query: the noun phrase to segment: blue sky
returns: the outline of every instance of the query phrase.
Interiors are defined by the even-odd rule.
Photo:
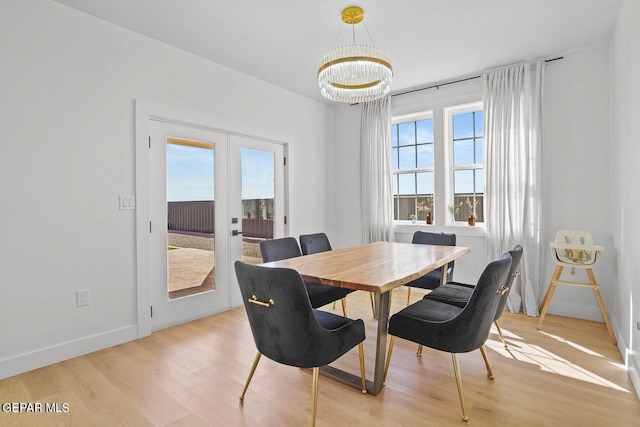
[[[167,144],[167,201],[214,200],[214,172],[215,150],[171,144]],[[241,152],[243,193],[241,198],[248,199],[274,198],[274,154],[267,152],[243,148]]]
[[[275,156],[273,153],[262,151],[243,148],[241,152],[242,170],[242,200],[255,199],[270,199],[274,198],[275,179],[274,175],[275,165]]]

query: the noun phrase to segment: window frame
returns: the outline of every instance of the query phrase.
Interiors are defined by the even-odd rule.
[[[433,118],[433,129],[434,139],[433,143],[434,157],[433,173],[434,183],[434,191],[432,215],[432,222],[429,226],[424,219],[418,221],[393,219],[394,229],[400,233],[412,233],[416,230],[432,228],[441,231],[448,231],[470,236],[480,236],[485,234],[485,223],[478,220],[474,226],[469,226],[467,220],[461,221],[455,221],[450,212],[449,207],[454,199],[454,170],[460,170],[471,165],[453,166],[453,115],[474,111],[482,111],[484,120],[484,106],[479,93],[465,98],[459,97],[436,98],[430,105],[422,105],[422,109],[417,103],[413,103],[413,108],[409,105],[399,106],[397,113],[392,115],[392,125],[429,118]],[[486,132],[483,121],[482,137],[483,143],[482,163],[473,163],[474,169],[480,168],[484,171],[485,180],[482,195],[486,194]],[[406,170],[396,170],[396,172],[414,172],[420,170]],[[396,209],[394,205],[394,219],[396,215]],[[394,179],[397,174],[393,173]]]
[[[459,226],[468,225],[467,220],[457,221],[449,211],[449,207],[454,205],[455,192],[455,184],[454,177],[456,171],[465,170],[476,170],[481,169],[485,178],[483,185],[484,193],[482,193],[483,197],[486,192],[486,157],[485,130],[483,124],[483,132],[482,136],[483,146],[482,159],[481,163],[458,165],[454,165],[454,149],[453,128],[453,116],[473,112],[482,111],[484,116],[484,106],[482,101],[477,101],[464,104],[448,106],[443,108],[444,131],[445,167],[445,201],[447,208],[447,212],[445,224],[449,226]],[[476,219],[475,225],[484,227],[484,221],[479,221]],[[475,125],[472,138],[475,140]],[[475,193],[475,186],[474,184],[474,195]],[[482,217],[484,219],[484,211]]]
[[[430,119],[432,121],[433,139],[433,166],[429,167],[420,167],[400,169],[398,163],[398,169],[394,169],[396,165],[392,165],[392,177],[394,185],[397,185],[398,196],[400,196],[399,182],[395,179],[402,173],[412,174],[425,173],[432,173],[434,182],[433,195],[433,205],[431,211],[431,215],[433,216],[436,203],[436,194],[437,158],[436,153],[437,139],[435,131],[436,119],[433,110],[425,110],[419,112],[401,115],[392,116],[391,129],[396,125],[421,121]],[[407,220],[395,219],[396,215],[396,209],[394,204],[393,220],[395,224],[401,224],[412,223],[414,220]],[[416,214],[417,212],[417,203],[418,191],[417,174],[416,176],[415,188],[416,204]],[[420,144],[416,143],[408,146],[416,147],[419,145],[427,145],[425,144]],[[397,147],[391,146],[392,151],[391,156],[393,159],[393,150]],[[399,140],[397,148],[402,147]],[[400,155],[398,149],[398,162]],[[392,198],[395,199],[395,191]]]

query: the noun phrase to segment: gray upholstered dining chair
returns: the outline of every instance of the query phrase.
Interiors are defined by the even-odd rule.
[[[416,231],[413,236],[412,243],[417,244],[424,244],[446,246],[456,246],[456,235],[453,233]],[[432,271],[421,277],[410,282],[404,285],[408,287],[407,306],[410,303],[411,289],[413,287],[425,289],[434,289],[440,286],[442,277],[443,267]],[[447,276],[449,279],[453,277],[454,266],[454,262],[448,263]]]
[[[423,298],[428,299],[464,307],[469,300],[474,289],[475,285],[453,282],[448,283],[435,289]],[[512,261],[506,283],[505,282],[506,291],[501,296],[494,319],[494,323],[505,349],[509,349],[498,322],[504,311],[510,290],[513,286],[513,282],[515,278],[519,273],[519,266],[523,253],[523,249],[521,245],[517,245],[508,253],[512,256]]]
[[[336,360],[357,345],[359,352],[363,394],[366,390],[363,344],[365,337],[364,323],[361,319],[353,320],[330,313],[312,309],[302,278],[295,270],[257,266],[236,261],[235,270],[254,341],[258,351],[239,400],[244,401],[245,395],[262,355],[278,363],[303,368],[313,368],[312,401],[312,427],[316,421],[319,367],[326,365]]]
[[[459,397],[465,423],[469,418],[464,399],[459,364],[457,354],[480,349],[485,361],[488,378],[495,379],[484,348],[500,299],[511,263],[511,255],[506,253],[499,259],[488,264],[478,281],[467,304],[462,307],[434,300],[424,299],[412,304],[392,316],[389,322],[388,332],[391,337],[385,369],[385,382],[389,367],[394,344],[396,337],[401,338],[438,350],[451,353]]]
[[[276,239],[264,240],[260,242],[260,249],[263,262],[271,262],[301,256],[303,255],[296,239],[292,237],[285,237]],[[341,299],[342,305],[343,315],[347,316],[345,296],[353,290],[325,285],[319,283],[304,281],[307,292],[313,308],[318,308]]]
[[[303,255],[311,254],[333,250],[327,235],[324,233],[315,233],[313,234],[307,234],[299,236],[300,247]]]
[[[303,255],[307,255],[322,252],[331,251],[332,247],[327,235],[324,233],[315,233],[313,234],[300,235],[299,238],[300,245]],[[375,316],[373,293],[369,292],[372,311]],[[343,301],[344,306],[346,306],[346,298]],[[346,314],[346,309],[342,312]]]

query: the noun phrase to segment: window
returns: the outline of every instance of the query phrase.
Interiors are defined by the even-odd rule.
[[[431,114],[425,114],[420,118],[392,124],[392,147],[394,210],[394,220],[407,220],[414,219],[425,220],[428,213],[432,213],[434,201],[434,140],[433,119]]]
[[[449,173],[452,190],[449,194],[449,210],[455,221],[467,221],[470,215],[474,215],[476,222],[483,222],[484,170],[483,112],[481,103],[453,107],[445,109],[448,132],[448,145],[450,162]]]
[[[476,222],[483,222],[484,170],[484,135],[482,102],[477,103],[448,107],[435,111],[439,121],[434,121],[434,111],[394,117],[392,125],[392,144],[394,221],[418,220],[423,224],[428,214],[437,225],[453,224],[467,220],[472,213]]]

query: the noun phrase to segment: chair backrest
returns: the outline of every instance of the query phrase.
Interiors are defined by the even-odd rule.
[[[487,341],[501,295],[496,292],[506,283],[512,260],[510,253],[505,253],[499,259],[488,264],[479,279],[468,302],[462,310],[454,319],[450,320],[447,329],[446,347],[441,349],[453,353],[460,353],[472,351],[483,345]]]
[[[507,292],[501,295],[496,312],[495,316],[494,321],[497,321],[502,315],[504,311],[508,298],[509,293],[512,288],[514,280],[519,271],[519,267],[520,263],[523,253],[523,249],[521,245],[517,245],[508,253],[511,255],[512,259],[505,285],[508,289]]]
[[[300,235],[299,237],[300,245],[303,255],[305,255],[327,251],[331,251],[332,249],[331,245],[327,236],[325,233],[314,233],[316,234]]]
[[[592,233],[582,230],[570,230],[566,229],[557,231],[555,238],[555,243],[573,245],[577,247],[582,246],[594,245]],[[573,264],[577,261],[577,264],[592,264],[595,260],[595,251],[591,250],[582,250],[578,249],[574,251],[573,249],[558,249],[555,253],[558,260],[565,263]]]
[[[434,232],[429,232],[417,231],[413,234],[412,243],[417,244],[423,244],[447,246],[456,246],[456,236],[454,233]],[[447,274],[450,281],[452,279],[453,275],[454,266],[455,262],[450,262]]]
[[[247,264],[236,260],[235,270],[254,340],[258,351],[274,361],[288,365],[305,368],[320,366],[330,363],[338,357],[343,349],[327,341],[327,336],[333,332],[322,327],[315,316],[311,306],[303,280],[295,270],[282,268],[271,268]]]
[[[413,234],[412,243],[421,244],[425,244],[447,246],[456,246],[456,236],[454,233],[434,232],[429,232],[417,231]]]
[[[591,233],[587,231],[581,230],[570,230],[566,229],[564,230],[560,230],[556,233],[555,240],[556,243],[568,244],[585,245],[593,245],[593,237]]]
[[[292,237],[281,238],[260,241],[260,249],[263,262],[271,262],[296,257],[302,255],[296,239]]]

